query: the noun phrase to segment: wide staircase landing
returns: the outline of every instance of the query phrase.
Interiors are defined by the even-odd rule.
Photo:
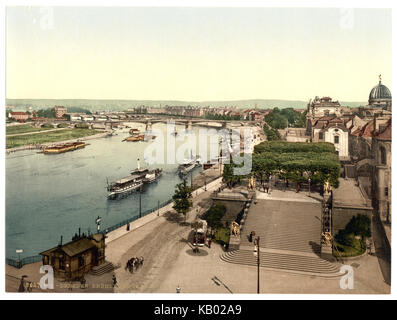
[[[257,259],[253,254],[253,243],[249,242],[249,235],[251,231],[255,231],[256,235],[260,237],[260,266],[273,269],[330,277],[340,276],[338,266],[320,258],[321,246],[321,203],[312,200],[304,201],[288,201],[288,199],[269,199],[259,199],[256,204],[252,204],[242,231],[240,249],[222,254],[221,259],[226,262],[253,266],[257,266]]]

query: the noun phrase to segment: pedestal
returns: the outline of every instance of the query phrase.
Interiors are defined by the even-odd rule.
[[[335,262],[336,260],[336,259],[333,254],[332,246],[328,244],[322,244],[321,249],[321,258],[330,262]]]

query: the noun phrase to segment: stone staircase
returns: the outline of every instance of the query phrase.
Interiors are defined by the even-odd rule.
[[[320,258],[321,248],[321,202],[303,201],[273,200],[269,199],[259,200],[251,205],[241,234],[240,249],[221,254],[221,260],[230,263],[257,266],[257,258],[253,254],[253,243],[249,241],[249,235],[251,231],[255,231],[256,235],[260,237],[260,266],[267,268],[330,277],[341,276],[338,266]]]
[[[316,275],[326,277],[338,277],[341,275],[337,266],[319,258],[318,256],[308,256],[287,254],[268,252],[264,252],[260,251],[260,266],[271,269],[278,269],[300,273],[308,273],[312,275]],[[241,249],[238,250],[227,252],[221,255],[221,260],[230,263],[247,265],[252,266],[257,266],[257,257],[254,256],[252,250]]]
[[[96,266],[91,269],[90,274],[94,275],[95,276],[100,276],[112,271],[115,269],[112,263],[108,262],[105,262],[105,263],[99,266]]]

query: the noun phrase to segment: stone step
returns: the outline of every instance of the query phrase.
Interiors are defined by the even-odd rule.
[[[260,252],[260,266],[266,268],[279,269],[289,271],[330,276],[340,276],[338,267],[316,256],[311,257],[298,255],[264,252]],[[257,266],[257,257],[254,256],[252,251],[248,250],[237,250],[222,254],[221,259],[225,262],[252,266]]]
[[[113,264],[109,262],[105,262],[105,263],[99,266],[96,266],[91,269],[90,274],[97,276],[101,276],[101,275],[105,274],[114,270],[114,268]]]

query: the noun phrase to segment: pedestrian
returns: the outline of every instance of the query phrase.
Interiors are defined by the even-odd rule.
[[[117,280],[115,275],[113,273],[112,279],[112,283],[113,281],[112,285],[113,289],[116,285],[117,287]]]
[[[249,235],[249,242],[252,242],[253,238],[253,232],[251,231]]]
[[[130,231],[130,224],[128,222],[127,227],[127,231]]]
[[[208,240],[208,247],[211,248],[212,239],[210,237]]]
[[[83,276],[80,280],[80,287],[81,289],[85,289],[86,287],[86,281],[84,277]]]

